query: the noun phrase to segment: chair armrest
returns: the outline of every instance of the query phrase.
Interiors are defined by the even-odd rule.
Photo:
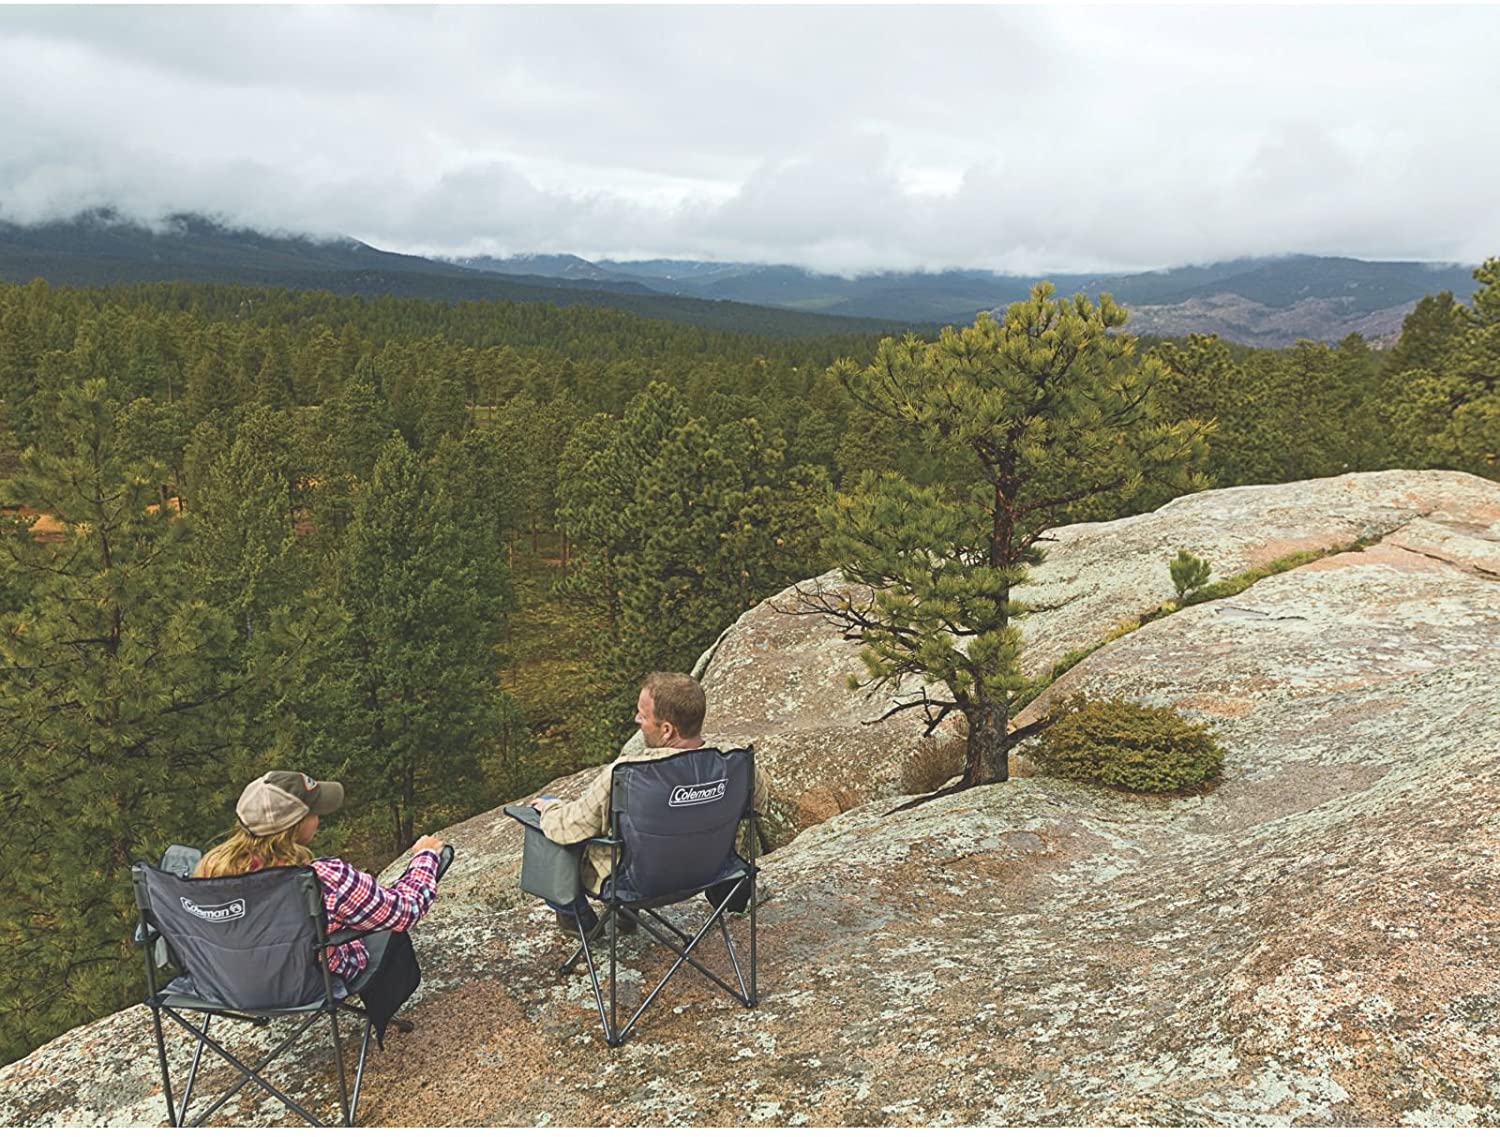
[[[528,805],[517,806],[513,805],[504,807],[504,814],[521,823],[526,828],[541,832],[540,819],[540,814],[535,808]]]
[[[502,810],[506,815],[519,822],[529,829],[545,835],[540,823],[540,813],[531,806],[507,806]],[[569,843],[566,847],[577,845],[623,846],[623,841],[614,838],[602,837],[591,837],[579,842]]]
[[[146,925],[144,921],[138,921],[133,931],[133,943],[138,946],[154,943],[160,939],[160,933],[153,927]]]
[[[329,947],[341,946],[372,934],[370,929],[355,930],[345,929],[328,937],[327,943]]]

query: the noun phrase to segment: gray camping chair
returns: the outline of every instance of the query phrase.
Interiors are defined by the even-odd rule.
[[[319,879],[311,868],[272,868],[241,875],[201,879],[188,878],[201,854],[182,846],[172,846],[159,869],[138,860],[131,868],[140,918],[135,939],[144,949],[148,990],[169,1121],[173,1127],[202,1124],[251,1080],[312,1126],[322,1123],[262,1076],[262,1071],[325,1015],[332,1034],[343,1125],[353,1125],[373,1026],[368,1010],[348,1002],[375,976],[389,933],[345,930],[330,937]],[[307,1016],[307,1021],[251,1068],[209,1036],[210,1023],[217,1017],[266,1025],[272,1018]],[[238,1070],[242,1076],[193,1121],[188,1120],[189,1104],[205,1046]],[[162,1025],[164,1014],[198,1040],[180,1103],[175,1108]],[[325,965],[328,948],[362,938],[371,956],[368,966],[348,985]],[[340,1041],[338,1015],[341,1011],[364,1019],[365,1026],[351,1095]],[[158,982],[157,967],[169,962],[182,973],[164,984]],[[441,854],[439,876],[453,857],[450,845]],[[404,1032],[412,1023],[395,1017],[390,1021]],[[203,1015],[200,1027],[188,1022],[186,1014]]]
[[[581,958],[586,963],[607,1043],[617,1047],[629,1037],[638,1020],[684,963],[691,966],[747,1008],[757,1004],[756,814],[753,808],[754,762],[752,747],[724,752],[714,748],[685,751],[650,761],[619,763],[613,768],[609,809],[612,836],[592,838],[573,846],[557,846],[544,838],[535,809],[508,806],[506,813],[527,826],[521,885],[524,890],[568,909],[583,894],[602,903],[605,912],[591,933],[585,931],[581,915],[575,914],[580,944],[559,972],[569,974]],[[677,958],[621,1028],[616,985],[619,916],[623,911],[639,917],[639,926]],[[683,931],[657,910],[712,889],[711,914],[696,932]],[[581,889],[577,869],[580,851],[591,844],[610,849],[611,872],[597,893]],[[715,926],[722,934],[738,990],[691,955]],[[748,968],[743,971],[724,915],[731,909],[748,911],[749,939]],[[590,940],[608,927],[609,992],[607,1006]],[[734,846],[741,821],[748,821],[748,857],[741,857]]]

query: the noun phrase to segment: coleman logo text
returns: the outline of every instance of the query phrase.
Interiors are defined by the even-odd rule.
[[[674,787],[670,795],[668,805],[674,807],[696,805],[719,801],[724,797],[727,789],[727,779],[721,779],[715,782],[692,785],[679,785]]]
[[[202,907],[185,897],[180,899],[182,906],[187,913],[195,917],[209,922],[218,923],[241,919],[245,914],[246,909],[244,900],[240,899],[233,900],[223,905],[211,907]]]

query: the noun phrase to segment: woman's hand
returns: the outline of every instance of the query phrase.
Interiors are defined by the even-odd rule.
[[[412,855],[425,851],[440,853],[444,843],[437,837],[430,835],[423,835],[415,842],[410,851]]]

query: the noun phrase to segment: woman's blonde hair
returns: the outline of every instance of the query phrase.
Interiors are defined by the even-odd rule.
[[[298,824],[268,836],[257,836],[237,822],[234,830],[226,839],[209,850],[200,861],[194,872],[195,877],[217,877],[235,875],[272,867],[308,865],[315,859],[310,849],[295,842]]]

